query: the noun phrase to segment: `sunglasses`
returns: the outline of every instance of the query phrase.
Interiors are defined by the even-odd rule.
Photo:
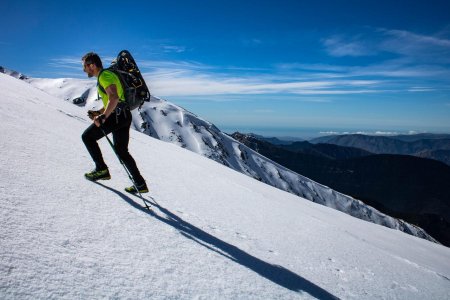
[[[84,69],[89,65],[94,64],[91,62],[84,62],[83,65],[83,69]]]

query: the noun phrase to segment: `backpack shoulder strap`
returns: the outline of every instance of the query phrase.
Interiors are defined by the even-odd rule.
[[[99,81],[101,74],[107,69],[102,69],[99,74],[97,78],[97,86],[103,93],[107,93],[106,92],[103,86],[102,87]]]

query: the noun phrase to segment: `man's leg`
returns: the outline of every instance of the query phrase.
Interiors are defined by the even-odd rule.
[[[113,138],[115,147],[118,155],[129,171],[136,185],[139,186],[145,184],[145,181],[140,172],[134,159],[131,155],[128,150],[129,136],[130,127],[131,123],[131,114],[130,117],[130,122],[126,122],[125,126],[113,131]]]
[[[82,139],[84,143],[96,166],[96,170],[99,171],[107,169],[107,165],[105,163],[100,149],[98,145],[97,141],[103,137],[104,135],[100,128],[95,125],[96,124],[91,124],[84,132],[82,135]]]

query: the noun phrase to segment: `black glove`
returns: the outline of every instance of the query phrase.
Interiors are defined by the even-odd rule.
[[[89,110],[87,114],[88,114],[89,118],[92,120],[97,116],[101,115],[101,111],[100,110],[98,111]]]

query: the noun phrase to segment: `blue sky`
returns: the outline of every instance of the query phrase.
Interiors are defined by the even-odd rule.
[[[119,1],[9,1],[1,0],[2,24],[0,35],[0,65],[36,77],[84,77],[79,58],[88,51],[98,52],[107,65],[121,49],[128,49],[135,57],[153,94],[173,102],[216,124],[220,128],[229,132],[237,130],[277,136],[305,136],[328,132],[450,132],[450,1],[212,1],[133,1],[134,5]]]

